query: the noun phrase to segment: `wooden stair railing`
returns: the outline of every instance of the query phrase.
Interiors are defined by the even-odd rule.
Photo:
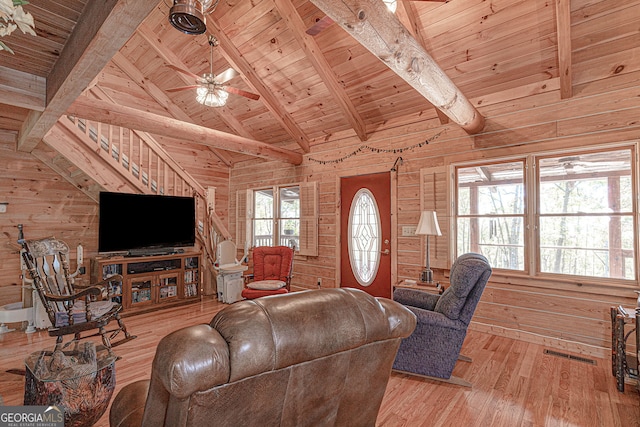
[[[208,257],[213,261],[213,253],[212,238],[205,235],[216,234],[226,239],[230,238],[229,232],[214,211],[208,207],[207,192],[190,174],[175,161],[153,137],[146,133],[92,121],[72,116],[67,116],[60,119],[58,123],[78,138],[88,149],[92,150],[142,193],[149,194],[184,196],[192,196],[196,198],[197,232],[198,238]]]

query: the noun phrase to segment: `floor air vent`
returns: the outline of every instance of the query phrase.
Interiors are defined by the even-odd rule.
[[[564,358],[571,360],[577,361],[593,365],[597,365],[597,364],[596,360],[586,358],[569,354],[547,349],[545,349],[543,354],[548,354],[554,356]]]

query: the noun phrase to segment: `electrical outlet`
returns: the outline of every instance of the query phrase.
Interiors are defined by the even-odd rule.
[[[418,227],[414,226],[403,226],[402,229],[402,236],[415,236],[416,228]]]
[[[0,213],[6,213],[7,211],[7,203],[0,203]]]

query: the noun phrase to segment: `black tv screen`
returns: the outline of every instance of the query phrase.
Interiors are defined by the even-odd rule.
[[[193,197],[166,196],[105,192],[101,192],[99,200],[99,219],[98,252],[118,252],[151,249],[158,249],[191,246],[195,245],[195,201]]]

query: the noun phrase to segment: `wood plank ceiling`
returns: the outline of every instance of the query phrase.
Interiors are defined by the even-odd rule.
[[[250,143],[267,144],[303,155],[332,136],[355,136],[365,141],[372,132],[391,123],[418,119],[434,121],[434,126],[447,120],[427,99],[335,23],[313,37],[303,32],[325,15],[309,0],[221,0],[213,13],[207,17],[207,34],[191,36],[179,32],[168,23],[169,1],[147,0],[113,0],[95,3],[84,0],[33,0],[24,8],[35,17],[37,37],[15,33],[3,39],[16,53],[0,52],[0,135],[15,140],[19,149],[29,152],[86,87],[97,85],[119,105],[137,110],[141,116],[156,114],[237,136]],[[598,58],[625,50],[639,37],[640,1],[580,0],[474,0],[422,1],[400,0],[397,17],[465,96],[478,108],[485,98],[559,81],[562,97],[571,97],[579,86],[599,77]],[[199,75],[210,71],[209,33],[218,38],[219,46],[213,48],[213,71],[218,74],[231,66],[240,72],[228,85],[261,95],[258,101],[231,94],[225,108],[204,107],[195,101],[195,90],[168,93],[168,89],[194,84],[191,78],[166,66],[173,65]],[[588,24],[593,17],[607,15],[613,23],[628,27],[627,38],[609,41],[606,28],[593,28]],[[226,147],[223,140],[212,145],[222,167],[227,167],[253,153]],[[165,146],[178,142],[173,134],[159,138]],[[185,134],[180,143],[198,144],[198,139]]]

